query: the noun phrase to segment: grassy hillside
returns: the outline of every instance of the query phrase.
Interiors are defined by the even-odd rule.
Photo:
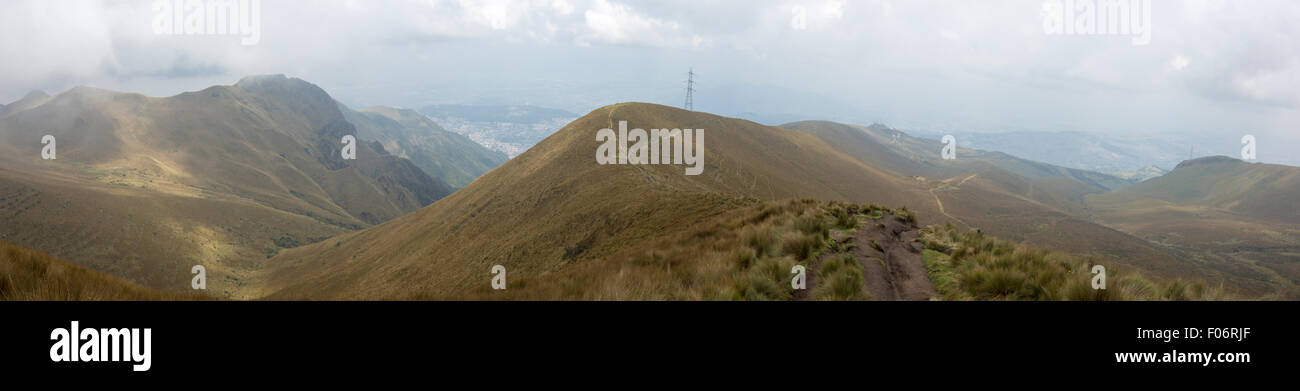
[[[748,196],[772,200],[807,197],[829,200],[862,199],[868,194],[895,205],[925,193],[905,181],[838,154],[814,135],[706,114],[647,104],[618,104],[599,109],[575,121],[523,154],[480,178],[471,185],[429,207],[371,229],[286,252],[271,260],[269,266],[278,269],[272,274],[270,289],[279,291],[279,297],[375,298],[425,292],[436,296],[458,294],[480,282],[480,276],[493,265],[502,264],[518,276],[538,275],[614,253],[638,241],[683,230],[700,221],[727,211],[725,199]],[[683,165],[598,165],[594,159],[596,131],[627,120],[632,127],[705,128],[705,170],[701,176],[685,176]]]
[[[1214,208],[1258,219],[1291,224],[1300,224],[1300,209],[1294,206],[1300,204],[1300,168],[1280,165],[1247,163],[1227,157],[1217,156],[1185,161],[1168,174],[1148,180],[1123,191],[1096,197],[1092,201],[1098,204],[1125,203],[1160,203]]]
[[[1003,153],[974,150],[962,147],[959,139],[957,160],[942,160],[939,154],[944,145],[938,140],[916,138],[894,129],[879,125],[864,127],[821,121],[804,121],[781,126],[816,134],[841,151],[869,165],[882,168],[901,176],[934,179],[959,178],[966,182],[975,181],[988,182],[1003,191],[1028,199],[1057,210],[1067,212],[1081,209],[1084,195],[1124,188],[1130,184],[1127,180],[1098,173],[1061,167],[1017,158]]]
[[[163,292],[149,289],[121,279],[61,261],[47,254],[23,248],[0,240],[0,301],[88,301],[93,300],[116,301],[165,300],[185,300],[208,299],[200,295]]]
[[[893,129],[878,125],[863,127],[820,121],[807,121],[783,125],[789,128],[807,131],[825,139],[838,150],[868,165],[883,168],[896,175],[912,179],[916,186],[926,190],[926,194],[905,204],[917,212],[924,224],[952,223],[965,229],[977,228],[1001,238],[1055,249],[1073,254],[1086,255],[1140,270],[1161,278],[1183,277],[1210,280],[1226,280],[1232,289],[1251,289],[1252,277],[1224,270],[1208,268],[1180,249],[1160,245],[1094,222],[1086,200],[1090,196],[1128,187],[1129,182],[1103,174],[1071,169],[1015,158],[1008,155],[961,148],[959,139],[957,160],[945,161],[939,155],[943,145],[937,140],[915,138]]]
[[[1231,300],[1222,287],[1183,279],[1153,280],[1124,267],[997,239],[977,231],[962,232],[950,225],[919,228],[909,210],[803,199],[767,203],[753,199],[734,199],[734,208],[685,231],[644,242],[603,258],[544,275],[512,278],[507,290],[491,290],[485,270],[481,283],[466,293],[449,298],[475,300],[977,300],[1056,300],[1079,301],[1163,300]],[[1107,290],[1094,290],[1091,286],[1091,265],[1107,266]],[[792,267],[804,266],[808,280],[804,291],[792,288]],[[443,299],[447,297],[416,294],[411,299]]]
[[[1096,252],[1103,258],[1147,270],[1158,276],[1208,277],[1185,261],[1139,239],[1066,214],[1039,200],[1009,191],[1007,183],[1024,183],[1026,178],[1005,170],[988,170],[945,179],[913,178],[874,166],[875,162],[846,148],[854,144],[825,139],[816,134],[650,104],[631,103],[606,106],[580,118],[520,156],[485,175],[466,188],[422,210],[369,229],[283,252],[271,260],[267,290],[276,298],[324,298],[455,297],[484,284],[491,265],[502,264],[517,278],[535,278],[613,255],[659,237],[679,234],[736,209],[733,198],[754,198],[771,201],[797,198],[907,206],[922,223],[964,222],[1010,238],[1085,253]],[[627,121],[632,128],[706,128],[705,172],[700,176],[685,176],[681,165],[597,165],[595,132],[604,127],[616,128],[618,121]]]
[[[343,112],[348,121],[357,126],[359,138],[379,141],[386,150],[398,156],[408,159],[434,178],[438,178],[455,188],[463,188],[478,177],[508,160],[504,153],[490,150],[464,136],[447,131],[427,117],[413,110],[384,107],[371,107],[358,112],[342,106]]]
[[[165,98],[77,87],[0,118],[0,238],[157,289],[175,290],[188,288],[190,267],[199,263],[208,267],[213,295],[236,297],[256,297],[261,263],[276,252],[379,223],[425,206],[451,192],[450,186],[430,177],[406,159],[390,155],[379,143],[359,141],[356,160],[341,159],[341,136],[357,133],[330,96],[313,84],[280,76],[249,77],[232,86],[218,86]],[[40,139],[47,133],[57,138],[57,160],[42,160]]]
[[[1181,249],[1206,267],[1244,278],[1249,292],[1260,293],[1277,292],[1289,298],[1300,298],[1300,207],[1300,168],[1266,164],[1252,164],[1225,157],[1207,157],[1184,162],[1167,174],[1116,192],[1089,196],[1087,200],[1098,221],[1132,234],[1169,247]]]
[[[820,202],[810,199],[769,202],[749,198],[729,200],[730,210],[694,225],[690,229],[637,244],[602,259],[573,266],[553,274],[519,277],[504,291],[490,290],[487,280],[467,292],[453,298],[479,300],[854,300],[885,299],[890,292],[872,292],[871,282],[888,279],[887,273],[876,273],[885,254],[872,247],[914,254],[912,261],[920,266],[919,245],[906,249],[913,242],[901,238],[915,229],[914,219],[907,222],[906,214],[878,206]],[[808,278],[806,290],[795,290],[791,284],[795,264],[806,268]],[[866,237],[868,232],[880,234],[880,244],[857,243],[855,238]],[[895,235],[901,239],[892,243],[881,238]],[[412,298],[423,299],[440,297],[418,294]]]

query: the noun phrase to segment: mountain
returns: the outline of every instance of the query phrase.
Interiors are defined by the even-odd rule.
[[[42,103],[50,97],[47,93],[37,90],[29,93],[19,100],[6,105],[0,105],[0,118],[12,112],[17,112],[34,106]]]
[[[268,262],[267,292],[275,299],[455,298],[487,286],[491,266],[504,265],[513,279],[536,281],[576,267],[598,267],[613,257],[643,248],[645,243],[717,224],[753,204],[797,198],[904,206],[924,224],[960,223],[1010,238],[1095,256],[1158,275],[1210,278],[1174,252],[1069,214],[1069,208],[1082,208],[1082,197],[1128,184],[1118,178],[1015,159],[1005,155],[963,150],[955,163],[927,156],[938,155],[941,146],[935,141],[898,137],[899,145],[884,143],[896,138],[885,131],[830,123],[809,123],[778,127],[652,104],[626,103],[602,107],[576,120],[532,148],[459,191],[433,205],[375,227],[282,252]],[[706,151],[702,175],[686,176],[681,165],[599,165],[595,159],[598,129],[616,127],[625,120],[630,128],[705,129]]]
[[[512,158],[520,154],[578,117],[579,115],[562,110],[526,105],[474,105],[445,104],[426,106],[419,111],[453,132],[463,135],[490,149],[504,153]]]
[[[357,111],[341,106],[341,110],[348,121],[356,126],[359,138],[378,141],[387,151],[409,160],[433,177],[441,179],[453,188],[462,188],[478,177],[508,160],[506,153],[490,150],[460,134],[449,132],[427,117],[413,110],[378,106]]]
[[[1251,278],[1259,290],[1282,289],[1292,297],[1300,297],[1300,216],[1300,167],[1245,162],[1222,156],[1186,160],[1166,175],[1148,180],[1117,192],[1089,196],[1087,202],[1099,222],[1167,246],[1184,249],[1207,266]]]
[[[1134,186],[1127,191],[1114,193],[1098,198],[1110,201],[1131,201],[1144,200],[1178,205],[1197,206],[1223,210],[1258,219],[1300,224],[1300,208],[1295,207],[1300,201],[1300,168],[1290,166],[1256,163],[1247,163],[1237,159],[1221,156],[1213,156],[1182,162],[1170,173]]]
[[[74,88],[0,118],[0,214],[5,222],[0,229],[2,239],[151,287],[166,290],[188,289],[191,265],[206,265],[213,295],[239,297],[251,296],[260,263],[275,252],[389,220],[434,202],[452,192],[444,182],[430,177],[408,160],[389,154],[378,141],[358,141],[355,160],[343,160],[341,138],[359,132],[325,91],[305,81],[279,75],[248,77],[231,86],[219,86],[162,98],[83,87]],[[42,136],[48,134],[57,138],[56,160],[41,160]]]

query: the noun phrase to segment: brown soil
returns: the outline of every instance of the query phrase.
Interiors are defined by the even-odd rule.
[[[862,228],[854,232],[852,239],[855,245],[852,251],[854,256],[863,267],[865,283],[868,291],[874,300],[889,301],[910,301],[929,300],[938,296],[930,280],[922,259],[921,246],[916,240],[920,234],[914,225],[904,223],[887,214],[879,220],[868,220]],[[884,230],[879,227],[880,222],[885,224]],[[879,248],[872,245],[873,241]]]
[[[841,248],[852,246],[851,253],[863,269],[864,285],[874,301],[923,301],[937,299],[938,295],[929,279],[923,262],[921,244],[915,241],[919,236],[918,228],[913,224],[904,223],[887,212],[879,220],[866,219],[852,234],[832,238],[840,243]],[[794,291],[793,301],[811,300],[811,293],[818,284],[818,272],[823,261],[828,257],[839,256],[843,253],[824,252],[808,264],[806,289]],[[871,245],[874,241],[880,248]],[[885,224],[884,228],[880,227],[881,222]]]

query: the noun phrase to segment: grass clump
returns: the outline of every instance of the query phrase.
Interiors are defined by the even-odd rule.
[[[798,232],[786,232],[782,237],[782,249],[784,254],[789,255],[798,260],[804,260],[808,259],[815,254],[817,250],[823,245],[821,238],[806,233]]]
[[[840,229],[849,230],[856,228],[858,224],[858,221],[854,214],[844,210],[837,210],[835,214],[835,226]]]
[[[830,257],[823,262],[818,272],[819,285],[812,291],[812,296],[818,300],[871,300],[870,294],[866,291],[861,267],[851,255],[843,254],[838,256]]]

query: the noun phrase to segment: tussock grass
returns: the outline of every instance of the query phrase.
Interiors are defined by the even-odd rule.
[[[1203,284],[1177,280],[1160,282],[1149,280],[1136,273],[1126,273],[1107,265],[1107,290],[1093,289],[1091,267],[1097,263],[1093,260],[1064,255],[988,237],[978,230],[962,232],[949,225],[928,227],[922,230],[925,247],[923,254],[928,273],[937,291],[947,300],[1016,300],[1089,301],[1186,300],[1221,300],[1229,298],[1222,287],[1207,287]]]
[[[512,282],[508,291],[471,294],[464,298],[475,299],[552,300],[557,299],[598,300],[791,300],[794,296],[791,269],[796,265],[808,266],[824,255],[852,249],[832,239],[832,231],[858,227],[858,216],[882,208],[866,205],[799,199],[779,202],[756,202],[719,215],[689,231],[660,238],[608,258],[576,265],[564,271],[565,277],[527,278]],[[817,300],[860,300],[866,298],[860,267],[846,268],[832,272],[819,271],[819,281],[829,281]]]
[[[204,297],[156,291],[95,271],[61,261],[47,254],[27,249],[5,242],[0,242],[0,300],[11,301],[129,301],[152,300],[192,300]]]
[[[858,224],[857,216],[842,208],[840,209],[836,209],[834,213],[835,217],[835,227],[840,229],[849,230],[856,228]]]
[[[817,249],[823,246],[822,238],[802,232],[785,232],[782,238],[782,249],[784,254],[792,256],[796,259],[801,260],[806,260],[813,256]]]
[[[818,271],[819,284],[812,292],[813,297],[818,300],[870,300],[871,296],[866,290],[864,284],[864,278],[861,267],[855,259],[849,254],[841,254],[825,260]]]

